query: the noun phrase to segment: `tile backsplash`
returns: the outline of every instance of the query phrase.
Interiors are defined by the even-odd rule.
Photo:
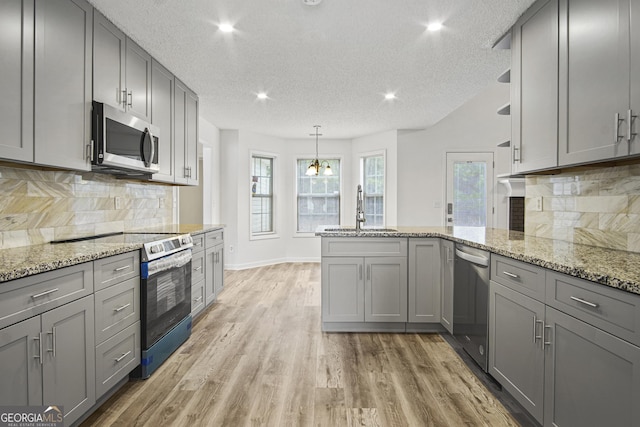
[[[640,252],[640,165],[625,165],[612,167],[587,169],[561,173],[557,175],[526,176],[525,221],[525,234],[629,251]]]
[[[110,175],[64,171],[35,170],[0,166],[0,248],[8,248],[48,242],[72,237],[133,230],[145,227],[173,224],[173,188],[169,186],[119,179]]]

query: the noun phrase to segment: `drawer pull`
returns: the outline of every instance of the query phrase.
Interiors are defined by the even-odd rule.
[[[192,244],[195,246],[202,246],[202,241],[197,241]]]
[[[193,301],[197,303],[203,300],[201,299],[204,297],[200,296]]]
[[[124,353],[119,357],[115,359],[114,359],[116,363],[118,363],[131,354],[131,351],[127,351],[129,352]]]
[[[31,296],[32,299],[36,299],[50,294],[55,292],[59,290],[59,288],[55,288],[50,290],[37,294]]]
[[[202,268],[202,266],[197,266],[199,267],[194,268],[194,271],[200,271]]]
[[[125,270],[130,268],[132,266],[128,265],[125,265],[127,266],[124,266],[114,269],[114,272],[117,272]]]
[[[593,308],[597,308],[598,306],[598,304],[587,301],[583,299],[577,297],[571,296],[570,299],[575,301]]]
[[[128,304],[126,304],[120,307],[114,309],[114,312],[119,312],[123,310],[131,305],[129,302]]]
[[[512,273],[511,273],[507,271],[503,271],[503,274],[509,277],[519,279],[520,277],[519,275]]]

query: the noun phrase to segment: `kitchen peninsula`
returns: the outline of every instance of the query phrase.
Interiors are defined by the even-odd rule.
[[[640,395],[640,254],[530,236],[506,230],[452,227],[373,229],[357,232],[353,229],[324,227],[315,233],[322,238],[322,328],[331,332],[422,332],[447,330],[456,336],[471,324],[485,325],[488,347],[479,348],[481,354],[488,354],[488,371],[541,425],[551,419],[557,426],[570,419],[572,425],[636,425],[640,418],[636,404]],[[477,305],[475,287],[462,288],[463,297],[472,302],[454,311],[454,301],[459,299],[458,278],[453,279],[454,263],[456,276],[466,270],[458,270],[457,243],[490,252],[488,297],[488,304]],[[474,330],[461,335],[473,338]],[[484,316],[484,323],[472,321]]]

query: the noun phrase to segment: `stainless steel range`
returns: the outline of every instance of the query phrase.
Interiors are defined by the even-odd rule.
[[[141,251],[141,345],[142,349],[141,366],[132,372],[132,377],[147,378],[183,343],[190,337],[192,324],[191,311],[191,265],[193,240],[189,234],[172,236],[146,243]]]

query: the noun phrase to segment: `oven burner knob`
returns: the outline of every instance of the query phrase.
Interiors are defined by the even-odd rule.
[[[162,246],[158,245],[154,245],[150,247],[150,252],[153,254],[157,253],[162,251]]]
[[[187,244],[191,242],[191,240],[190,236],[184,236],[182,239],[181,243],[183,244]]]

